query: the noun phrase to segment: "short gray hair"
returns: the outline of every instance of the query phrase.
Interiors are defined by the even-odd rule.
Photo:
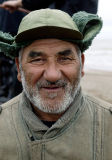
[[[19,51],[19,58],[18,56],[19,62],[19,68],[21,72],[22,70],[22,66],[21,61],[22,63],[22,57],[23,49],[22,47]]]

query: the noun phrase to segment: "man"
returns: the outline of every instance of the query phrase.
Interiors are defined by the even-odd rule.
[[[60,0],[62,1],[56,0],[14,0],[0,0],[0,7],[1,7],[5,9],[0,9],[0,30],[4,31],[2,32],[7,32],[12,33],[12,35],[15,35],[15,31],[16,33],[21,18],[26,14],[17,11],[17,10],[21,11],[25,11],[28,12],[32,10],[35,10],[43,8],[53,8],[62,10],[70,14],[70,15],[74,15],[72,14],[79,11],[85,11],[91,13],[97,13],[98,1],[98,0],[75,0]],[[1,57],[1,61],[5,62],[0,64],[2,65],[0,67],[2,71],[3,69],[2,77],[1,81],[2,81],[0,89],[0,101],[1,103],[5,102],[15,96],[21,92],[21,86],[18,82],[16,78],[16,70],[14,65],[11,64],[15,63],[9,59],[9,60],[14,63],[8,64],[12,66],[11,67],[7,67],[6,64],[6,59],[5,55],[2,55]],[[7,76],[6,70],[7,71],[8,69],[8,73],[9,79]],[[11,80],[15,78],[15,83],[13,83],[13,80]],[[5,84],[4,81],[7,77],[7,84],[5,80]],[[12,68],[13,72],[9,73]],[[16,86],[16,91],[15,88],[15,84]],[[12,88],[13,88],[13,90],[9,89]],[[24,7],[25,9],[25,10],[23,9]],[[10,13],[7,12],[9,11]],[[10,24],[9,22],[10,20]],[[15,77],[14,75],[15,73]]]
[[[82,52],[88,48],[96,34],[101,30],[102,22],[98,16],[82,12],[77,13],[71,18],[68,14],[58,10],[42,9],[43,10],[34,11],[24,17],[19,27],[18,34],[14,38],[7,34],[0,33],[0,44],[1,50],[5,52],[9,56],[15,58],[18,71],[18,80],[22,82],[23,88],[23,92],[13,99],[1,106],[0,111],[1,111],[0,118],[0,160],[35,160],[39,159],[54,160],[65,160],[63,159],[72,160],[111,160],[112,154],[111,150],[112,144],[112,127],[111,123],[112,119],[112,105],[101,101],[87,95],[84,95],[81,90],[80,83],[81,78],[84,74],[84,55]]]

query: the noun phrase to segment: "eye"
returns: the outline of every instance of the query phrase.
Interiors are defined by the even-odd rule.
[[[73,60],[71,58],[67,57],[63,57],[60,59],[65,60]]]
[[[69,57],[61,57],[60,56],[59,61],[72,61],[73,59]]]
[[[58,62],[59,63],[63,65],[65,65],[73,63],[73,62],[75,59],[71,56],[60,56],[60,58],[59,56],[57,60]]]
[[[38,58],[31,61],[33,62],[38,61],[36,62],[41,61],[44,59],[40,58]]]
[[[45,59],[43,58],[36,58],[32,60],[29,62],[35,64],[40,64],[45,62]]]

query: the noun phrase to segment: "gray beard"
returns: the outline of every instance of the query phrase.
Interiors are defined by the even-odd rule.
[[[24,73],[25,72],[21,71],[21,78],[22,82],[23,90],[27,97],[33,105],[39,109],[40,110],[46,113],[48,113],[57,114],[62,113],[68,109],[71,103],[72,103],[76,96],[80,88],[80,84],[81,74],[79,70],[79,74],[77,80],[75,81],[75,85],[72,86],[69,82],[66,81],[66,82],[64,80],[60,80],[60,82],[58,82],[57,86],[61,84],[61,85],[65,83],[66,83],[65,87],[64,86],[65,90],[65,93],[62,99],[63,100],[58,101],[52,106],[49,101],[44,101],[46,100],[42,99],[40,94],[39,93],[39,89],[42,84],[40,83],[42,82],[37,82],[36,86],[34,87],[28,85],[25,79]],[[58,96],[57,95],[56,93],[52,93],[47,96],[51,99],[53,99]]]

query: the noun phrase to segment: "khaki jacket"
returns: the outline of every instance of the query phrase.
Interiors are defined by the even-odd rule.
[[[30,112],[32,115],[34,114],[31,110],[27,111],[27,101],[29,101],[24,98],[23,93],[6,103],[1,106],[0,112],[0,160],[112,160],[112,105],[105,102],[100,101],[92,97],[80,93],[75,101],[65,115],[60,119],[56,123],[56,124],[49,129],[43,127],[41,128],[42,125],[36,117],[36,116],[30,116]],[[25,107],[26,105],[26,109],[21,109]],[[35,124],[34,126],[31,124]],[[37,122],[35,125],[36,120]]]

